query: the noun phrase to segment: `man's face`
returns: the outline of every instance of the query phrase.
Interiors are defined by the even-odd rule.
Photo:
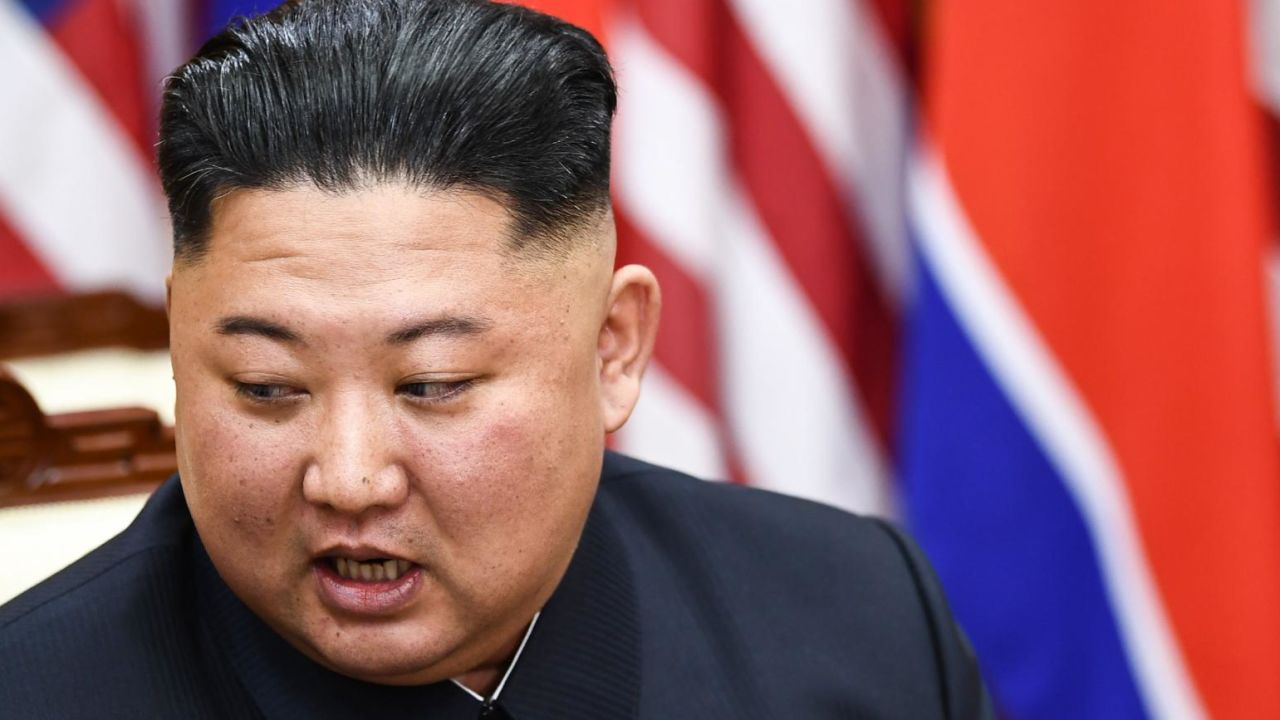
[[[170,299],[179,463],[184,490],[199,533],[216,567],[231,589],[273,628],[307,655],[347,675],[389,683],[434,681],[462,673],[502,656],[557,584],[572,554],[597,486],[607,420],[601,416],[601,322],[610,313],[611,228],[603,227],[567,259],[533,261],[503,249],[510,218],[501,205],[477,194],[432,192],[381,184],[368,190],[335,195],[314,189],[234,192],[217,202],[207,257],[175,268]]]

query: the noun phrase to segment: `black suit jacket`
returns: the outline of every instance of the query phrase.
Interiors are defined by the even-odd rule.
[[[519,720],[850,718],[988,718],[990,710],[972,653],[954,623],[927,563],[910,541],[884,521],[860,518],[824,506],[752,489],[703,482],[610,452],[605,459],[600,489],[570,569],[545,608],[495,710],[487,710],[451,683],[400,689],[364,683],[332,673],[304,658],[258,620],[222,583],[199,542],[175,477],[158,490],[129,529],[59,574],[0,608],[0,714],[7,718],[343,718],[358,717],[475,718],[486,712]]]

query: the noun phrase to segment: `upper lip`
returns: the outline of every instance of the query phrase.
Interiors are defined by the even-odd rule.
[[[317,559],[329,557],[340,557],[361,562],[365,562],[375,559],[388,560],[386,559],[403,560],[413,562],[409,558],[400,553],[369,545],[333,544],[314,554]]]

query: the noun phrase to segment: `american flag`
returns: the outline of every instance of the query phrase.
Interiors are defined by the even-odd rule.
[[[1280,0],[1076,0],[1072,2],[853,0],[544,0],[528,3],[584,25],[604,39],[617,69],[621,95],[615,132],[614,187],[621,261],[647,264],[660,277],[666,304],[656,358],[635,416],[614,441],[621,449],[707,477],[746,483],[903,520],[926,548],[978,653],[997,703],[1008,718],[1280,717],[1280,468],[1275,374],[1280,265],[1275,248],[1280,192]],[[163,76],[225,19],[253,4],[170,0],[0,0],[0,296],[120,286],[157,301],[168,256],[168,230],[151,163],[156,97]]]

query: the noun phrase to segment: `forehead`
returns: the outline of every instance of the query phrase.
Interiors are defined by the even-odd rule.
[[[390,281],[415,269],[440,270],[465,260],[471,265],[484,260],[489,265],[507,264],[511,257],[506,245],[512,219],[500,203],[477,193],[457,191],[428,191],[397,184],[379,184],[358,191],[334,193],[307,186],[283,190],[237,190],[221,198],[214,204],[207,252],[200,262],[216,269],[237,265],[241,271],[271,270],[320,279],[327,276],[350,283],[377,283]]]
[[[583,237],[582,250],[548,264],[509,248],[512,219],[502,204],[482,194],[462,191],[428,191],[397,184],[381,184],[355,191],[334,194],[310,186],[283,190],[238,190],[223,197],[215,204],[206,253],[198,259],[175,264],[170,309],[175,327],[213,328],[222,316],[247,315],[334,337],[353,338],[401,326],[408,320],[434,316],[468,316],[524,324],[536,316],[587,313],[598,303],[582,302],[605,290],[612,264],[611,244]],[[592,231],[606,238],[612,225]]]
[[[175,265],[170,314],[179,327],[215,328],[227,316],[251,316],[289,327],[308,337],[359,341],[420,318],[462,316],[495,319],[512,316],[520,304],[547,293],[546,277],[535,279],[514,269],[521,263],[507,247],[510,218],[502,205],[477,193],[434,192],[388,184],[336,195],[310,187],[276,191],[242,190],[227,194],[214,208],[207,252],[197,261]]]

